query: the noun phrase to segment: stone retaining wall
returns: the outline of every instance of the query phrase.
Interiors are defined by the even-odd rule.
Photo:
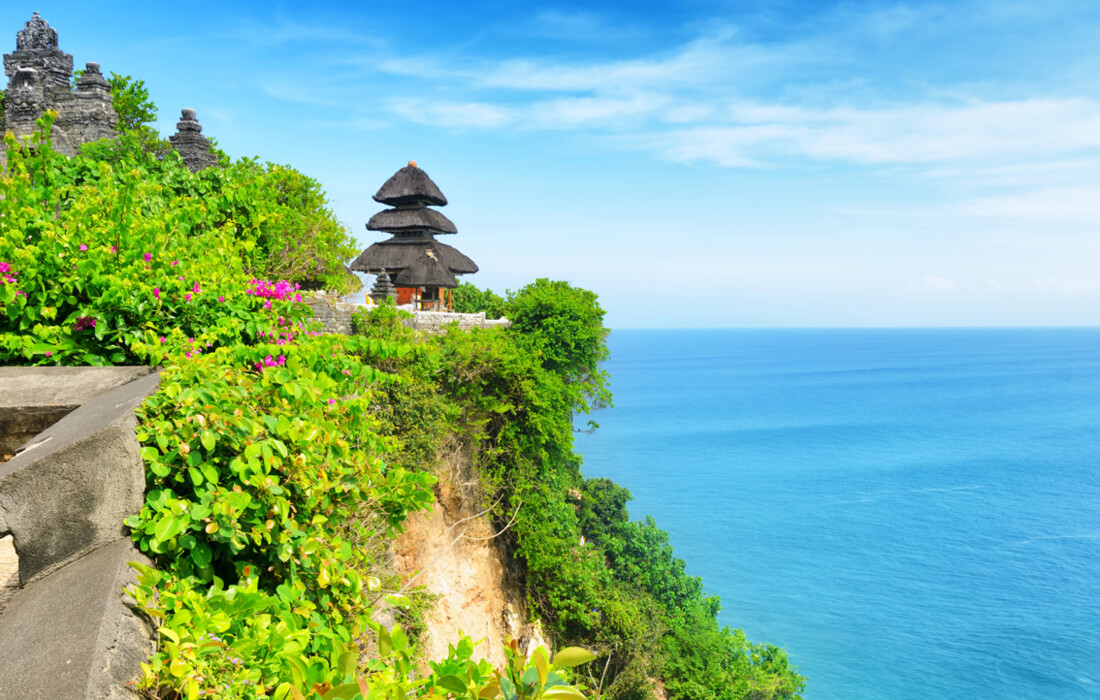
[[[396,308],[412,312],[413,318],[404,320],[405,325],[415,330],[431,333],[439,333],[447,325],[457,322],[459,329],[468,330],[472,328],[507,327],[512,323],[507,319],[486,319],[485,313],[470,314],[428,311],[416,311],[410,306]],[[315,318],[322,322],[327,333],[352,334],[352,315],[358,311],[365,310],[369,313],[376,306],[350,303],[342,300],[338,297],[326,295],[322,292],[315,292],[304,299],[313,311]]]
[[[153,630],[148,620],[131,608],[122,589],[135,580],[129,562],[151,563],[133,546],[122,520],[139,510],[144,500],[144,466],[139,454],[134,411],[157,387],[160,376],[146,367],[44,368],[0,367],[0,438],[18,441],[31,426],[49,425],[14,450],[12,457],[0,463],[0,698],[49,698],[59,700],[136,700],[131,684],[153,647]]]

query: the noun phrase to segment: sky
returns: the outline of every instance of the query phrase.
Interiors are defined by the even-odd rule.
[[[1098,325],[1100,315],[1100,3],[1083,0],[956,0],[949,2],[731,2],[727,1],[538,3],[508,1],[304,3],[141,3],[113,13],[108,3],[7,1],[0,8],[0,49],[13,51],[16,33],[36,10],[59,32],[61,48],[83,63],[143,80],[160,111],[157,129],[173,134],[181,107],[195,108],[206,133],[231,155],[291,165],[322,182],[336,214],[364,247],[385,236],[364,230],[367,219],[381,208],[370,196],[408,160],[417,160],[451,202],[444,210],[460,233],[442,238],[476,260],[481,271],[464,279],[502,293],[543,276],[596,291],[611,327],[862,327]]]

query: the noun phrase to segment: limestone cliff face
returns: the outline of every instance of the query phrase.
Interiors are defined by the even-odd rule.
[[[442,460],[435,489],[436,502],[430,512],[413,514],[407,521],[407,530],[397,539],[394,549],[397,572],[413,587],[423,585],[438,599],[425,618],[430,636],[424,643],[424,658],[436,661],[447,656],[448,646],[465,634],[479,642],[477,653],[498,667],[504,663],[503,643],[510,636],[520,640],[521,648],[528,650],[545,643],[538,625],[528,623],[522,592],[507,576],[508,562],[494,530],[481,505],[480,490],[472,469],[469,449],[458,445]]]

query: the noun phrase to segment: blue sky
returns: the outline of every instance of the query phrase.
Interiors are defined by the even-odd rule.
[[[322,181],[338,216],[365,246],[377,238],[363,224],[380,207],[369,198],[396,169],[415,158],[452,202],[444,210],[460,232],[445,239],[476,260],[482,271],[467,279],[502,292],[541,276],[567,280],[598,292],[612,327],[925,326],[1096,325],[1100,319],[1100,3],[1020,0],[933,2],[632,2],[628,3],[386,2],[303,4],[197,2],[146,5],[111,14],[107,5],[71,2],[7,3],[0,9],[0,48],[12,51],[16,32],[36,9],[59,33],[62,47],[77,60],[143,79],[160,109],[162,134],[172,133],[181,107],[195,107],[206,132],[231,154],[290,164]]]

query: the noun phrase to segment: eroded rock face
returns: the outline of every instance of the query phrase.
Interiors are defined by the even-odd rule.
[[[8,535],[0,538],[0,614],[2,614],[12,596],[17,592],[19,584],[18,557],[14,545],[13,537]]]
[[[36,121],[50,108],[58,112],[51,134],[54,150],[68,155],[75,155],[80,145],[97,139],[114,137],[118,118],[113,106],[108,84],[101,74],[99,64],[89,62],[74,91],[71,86],[73,74],[73,57],[59,48],[57,31],[36,13],[16,35],[16,50],[3,56],[5,73],[9,80],[4,103],[3,131],[11,131],[17,136],[28,136],[37,129]]]
[[[424,642],[424,659],[435,661],[446,657],[449,643],[457,642],[461,632],[483,642],[475,650],[475,655],[497,666],[505,664],[503,645],[508,637],[518,638],[527,653],[545,642],[539,629],[527,623],[522,593],[508,577],[506,557],[499,548],[487,516],[478,514],[479,497],[468,452],[461,448],[444,461],[436,488],[436,502],[430,512],[410,515],[406,522],[406,530],[397,540],[394,547],[396,569],[406,582],[417,576],[413,586],[423,585],[438,599],[425,618],[431,637]]]

